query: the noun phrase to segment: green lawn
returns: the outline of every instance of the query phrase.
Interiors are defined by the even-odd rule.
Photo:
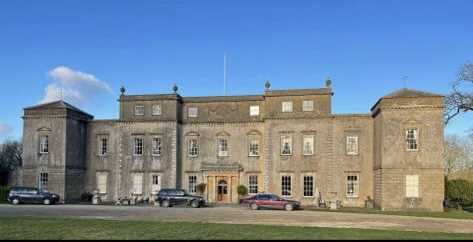
[[[206,224],[200,223],[167,223],[157,222],[78,219],[34,218],[0,218],[0,240],[21,239],[135,239],[220,239],[224,240],[233,239],[285,239],[289,240],[300,239],[469,239],[473,238],[473,234],[458,234],[411,232],[379,230],[328,228],[294,227],[255,225]]]
[[[354,208],[342,208],[338,210],[319,209],[315,208],[306,208],[303,210],[316,211],[338,212],[355,213],[380,214],[389,215],[407,216],[422,217],[442,218],[463,219],[473,220],[473,213],[466,211],[454,209],[448,209],[444,212],[424,212],[418,211],[420,212],[414,211],[382,211],[378,209]]]

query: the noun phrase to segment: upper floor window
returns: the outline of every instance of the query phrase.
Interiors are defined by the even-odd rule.
[[[188,117],[190,118],[194,118],[198,117],[198,108],[196,107],[189,107],[188,110]]]
[[[290,136],[281,136],[281,155],[292,155],[292,137]]]
[[[347,136],[346,139],[346,154],[349,155],[358,155],[358,136]]]
[[[353,175],[353,174],[347,176],[347,185],[346,196],[349,197],[358,197],[359,189],[359,176],[357,175]]]
[[[162,152],[162,138],[160,137],[154,137],[152,140],[152,155],[155,156],[160,156]]]
[[[135,116],[144,116],[145,114],[145,107],[141,105],[139,106],[135,106],[135,108],[134,112]]]
[[[419,197],[419,179],[418,175],[407,175],[406,178],[406,197],[411,198],[415,198]]]
[[[407,150],[411,151],[415,151],[418,150],[418,130],[416,129],[407,129],[406,133],[407,149]]]
[[[49,151],[49,136],[45,135],[41,135],[43,136],[40,136],[40,151],[38,151],[42,154],[47,154]]]
[[[154,104],[152,107],[152,114],[153,116],[157,116],[161,115],[161,105],[157,104]]]
[[[259,114],[259,106],[257,105],[253,105],[251,106],[250,107],[250,116],[258,116]]]
[[[292,112],[293,110],[293,102],[291,101],[284,101],[286,102],[282,102],[282,112]]]
[[[134,150],[133,154],[137,156],[139,156],[143,155],[143,138],[139,137],[135,137],[137,138],[134,138]]]
[[[303,111],[307,111],[307,112],[315,110],[314,109],[314,104],[313,100],[304,100],[303,103]]]
[[[103,156],[107,154],[108,152],[108,138],[106,137],[100,137],[99,140],[99,154]]]
[[[303,155],[313,155],[314,153],[314,136],[312,135],[305,135],[303,138]]]
[[[199,153],[198,140],[195,138],[193,138],[188,140],[188,156],[191,157],[197,157]]]
[[[249,143],[249,156],[259,156],[259,148],[260,150],[259,139],[257,138],[250,138]]]
[[[217,139],[217,155],[221,157],[228,156],[228,142],[226,138],[223,138],[221,137]]]

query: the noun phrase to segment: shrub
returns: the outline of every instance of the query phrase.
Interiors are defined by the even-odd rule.
[[[238,195],[243,196],[248,195],[248,191],[247,187],[243,185],[239,185],[237,188],[237,191]]]
[[[200,194],[203,194],[204,193],[206,188],[206,184],[202,183],[200,185],[199,183],[196,187],[196,191]]]
[[[0,186],[0,203],[2,202],[6,202],[7,200],[8,195],[9,191],[9,188],[5,186]]]
[[[470,206],[473,202],[473,182],[466,181],[466,180],[459,179],[457,180],[451,180],[447,181],[445,191],[446,189],[446,198],[448,201],[452,201],[457,203],[461,205],[462,206]]]
[[[93,194],[88,192],[84,192],[86,193],[81,194],[81,202],[91,202],[93,197]]]

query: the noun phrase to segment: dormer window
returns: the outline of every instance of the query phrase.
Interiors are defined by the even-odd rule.
[[[291,101],[284,101],[286,102],[282,102],[282,112],[292,112],[293,110],[293,102]]]
[[[135,116],[144,116],[145,114],[145,107],[141,105],[139,106],[135,106],[135,108],[134,112]]]

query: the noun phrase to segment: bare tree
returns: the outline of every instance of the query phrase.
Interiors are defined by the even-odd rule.
[[[465,163],[467,155],[465,148],[464,139],[463,139],[457,135],[449,135],[445,138],[444,149],[444,163],[445,175],[448,176],[455,172],[465,169]]]
[[[446,97],[445,102],[446,106],[445,111],[445,123],[448,124],[454,117],[458,115],[469,111],[473,111],[473,63],[467,63],[462,66],[457,79],[452,85],[452,92]]]

